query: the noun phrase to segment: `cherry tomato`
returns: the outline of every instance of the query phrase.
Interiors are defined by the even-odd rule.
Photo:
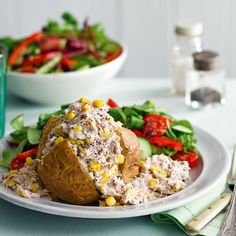
[[[157,136],[161,136],[166,132],[167,128],[167,120],[171,123],[172,121],[168,118],[159,115],[153,114],[151,114],[144,117],[144,136],[147,137]]]
[[[192,168],[197,165],[199,157],[198,153],[194,151],[190,151],[184,152],[180,151],[182,152],[177,152],[172,158],[172,159],[182,161],[186,161],[188,162],[190,167]]]
[[[119,108],[119,106],[115,101],[110,98],[109,98],[107,102],[107,105],[111,107],[112,108]]]
[[[141,131],[137,130],[131,130],[135,135],[139,137],[143,137],[143,133]]]
[[[10,167],[11,170],[16,170],[14,169],[18,170],[20,169],[24,166],[25,162],[25,159],[14,158],[11,162]]]

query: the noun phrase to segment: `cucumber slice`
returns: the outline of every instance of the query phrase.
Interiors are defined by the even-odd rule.
[[[141,153],[141,159],[143,159],[145,157],[151,157],[152,155],[152,149],[151,145],[146,139],[141,137],[137,137],[140,143]]]

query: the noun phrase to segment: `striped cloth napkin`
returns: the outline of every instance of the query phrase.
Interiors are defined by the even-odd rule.
[[[211,203],[220,196],[222,192],[224,192],[227,187],[226,186],[226,180],[224,180],[215,188],[201,198],[185,206],[181,207],[171,210],[151,215],[151,218],[154,222],[159,223],[172,223],[176,224],[188,235],[189,233],[185,231],[184,225],[185,225],[196,216],[203,210],[208,207],[210,203]],[[225,218],[226,211],[223,211],[203,228],[197,235],[213,236],[217,236],[220,230]]]

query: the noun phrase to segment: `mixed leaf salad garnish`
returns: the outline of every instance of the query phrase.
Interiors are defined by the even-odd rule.
[[[97,66],[112,61],[120,55],[122,51],[122,47],[118,43],[111,39],[106,35],[102,24],[98,23],[90,25],[87,18],[81,25],[78,21],[72,14],[65,12],[62,16],[63,24],[54,20],[49,20],[47,24],[40,30],[27,37],[19,38],[5,37],[0,39],[0,43],[6,44],[10,51],[8,62],[8,66],[10,70],[21,72],[42,74],[47,73],[58,73],[72,71],[77,71]]]
[[[138,105],[119,107],[117,103],[111,99],[106,102],[109,107],[109,114],[113,117],[115,121],[120,121],[123,125],[125,127],[132,130],[139,139],[143,156],[150,157],[154,154],[160,154],[162,153],[174,159],[175,160],[188,161],[190,167],[193,167],[197,164],[199,157],[196,146],[196,139],[194,135],[194,131],[192,125],[186,120],[177,120],[163,111],[163,110],[155,106],[154,102],[148,101],[141,105]],[[11,134],[12,140],[8,141],[11,149],[3,151],[3,158],[0,162],[1,165],[12,169],[20,169],[24,164],[27,157],[35,157],[37,153],[37,149],[42,130],[47,123],[51,116],[58,116],[64,113],[64,111],[69,105],[69,104],[61,106],[62,107],[58,111],[51,113],[44,113],[39,116],[36,127],[25,126],[24,122],[23,115],[19,115],[11,121],[11,126],[15,129]]]
[[[124,127],[130,129],[138,136],[141,146],[142,152],[143,150],[145,156],[151,156],[154,154],[160,154],[162,153],[176,160],[188,161],[190,167],[194,167],[197,163],[199,156],[196,147],[196,139],[194,135],[194,131],[192,126],[189,121],[185,120],[177,120],[165,112],[161,109],[155,106],[154,102],[148,101],[141,105],[138,105],[119,107],[118,104],[111,99],[109,99],[107,104],[111,107],[109,111],[110,115],[116,120],[114,121],[119,121],[124,124]]]

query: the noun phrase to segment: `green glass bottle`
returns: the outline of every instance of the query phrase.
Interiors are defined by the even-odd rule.
[[[6,72],[7,68],[7,62],[8,50],[5,46],[0,44],[0,137],[1,139],[4,135],[5,127],[5,120],[6,102],[6,94],[7,86],[6,88],[7,80]]]

